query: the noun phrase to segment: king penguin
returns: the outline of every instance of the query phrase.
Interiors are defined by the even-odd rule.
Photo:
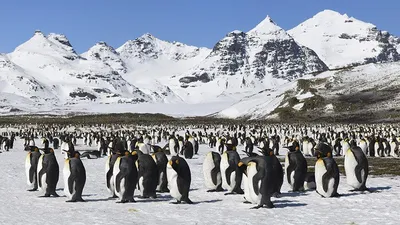
[[[39,151],[38,147],[34,146],[27,146],[30,150],[27,155],[26,157],[25,166],[26,171],[27,183],[32,189],[28,190],[29,191],[36,191],[38,188],[37,172],[38,162],[41,155],[40,151]]]
[[[189,193],[191,181],[191,172],[189,166],[184,158],[177,156],[173,156],[167,165],[167,170],[168,184],[170,191],[171,196],[178,201],[174,204],[179,204],[183,201],[189,204],[193,204],[189,197]]]
[[[208,192],[221,191],[223,191],[222,184],[222,180],[220,167],[221,157],[217,152],[211,151],[209,152],[208,152],[204,160],[203,165],[203,173],[205,182],[205,186],[208,188]]]
[[[221,173],[222,179],[222,188],[226,188],[229,192],[224,195],[233,194],[244,194],[243,190],[241,188],[242,178],[243,174],[238,165],[239,161],[240,161],[240,157],[236,150],[236,148],[231,144],[227,143],[226,146],[227,150],[222,154],[220,166]]]
[[[153,153],[152,156],[157,165],[158,169],[158,184],[156,190],[158,192],[164,193],[165,192],[169,192],[168,185],[166,170],[166,168],[168,163],[168,159],[166,155],[163,151],[158,151],[160,152]]]
[[[317,193],[326,198],[331,197],[338,197],[337,189],[339,184],[339,179],[340,179],[338,166],[336,162],[332,157],[332,147],[326,143],[320,142],[316,148],[315,153],[317,157],[317,161],[315,165],[315,177],[316,189]]]
[[[285,160],[285,166],[286,178],[292,189],[292,191],[300,191],[304,190],[304,183],[307,172],[307,162],[300,150],[300,146],[298,142],[294,141],[291,146],[287,147],[285,147],[289,150],[286,155]]]
[[[139,156],[137,162],[136,162],[138,170],[138,187],[142,194],[141,198],[155,198],[157,197],[156,193],[156,189],[158,184],[158,168],[156,163],[152,157],[150,155],[146,154],[139,154]]]
[[[55,197],[59,197],[59,196],[56,192],[56,188],[59,178],[59,166],[56,158],[54,153],[54,149],[49,148],[42,150],[45,152],[39,157],[37,172],[38,186],[40,190],[45,192],[44,198],[45,197],[50,197],[51,194]]]
[[[86,181],[86,171],[84,166],[80,158],[80,152],[76,152],[67,155],[70,157],[66,159],[63,170],[64,182],[64,192],[68,198],[67,202],[85,202],[82,198],[82,194]]]
[[[134,191],[136,187],[138,175],[138,172],[135,164],[138,157],[136,150],[131,153],[128,151],[124,151],[124,156],[118,157],[114,165],[114,173],[113,177],[115,185],[115,193],[119,198],[121,200],[117,203],[135,202],[134,197]]]
[[[345,153],[344,165],[347,183],[349,185],[354,188],[355,191],[363,191],[367,190],[366,186],[366,182],[369,171],[368,160],[366,156],[363,152],[361,148],[357,146],[354,142],[351,142],[351,146]]]
[[[115,180],[113,177],[113,175],[114,165],[118,157],[120,157],[122,152],[124,151],[123,143],[121,142],[115,142],[114,146],[111,150],[110,148],[110,154],[107,159],[106,162],[105,168],[106,182],[107,189],[112,196],[111,197],[111,198],[115,198],[117,197],[115,193]]]
[[[273,190],[274,190],[273,196],[276,197],[280,194],[281,194],[281,189],[283,182],[284,178],[284,174],[282,166],[279,160],[275,154],[274,153],[273,149],[269,148],[268,146],[264,146],[264,148],[259,148],[264,156],[267,157],[271,158],[272,170],[273,171],[272,174],[274,182],[273,186],[274,186]]]

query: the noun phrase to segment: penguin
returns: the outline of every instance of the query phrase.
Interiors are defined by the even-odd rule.
[[[134,197],[134,191],[137,183],[138,173],[135,163],[138,158],[137,151],[128,152],[130,151],[125,151],[123,156],[118,157],[114,165],[113,174],[114,172],[113,178],[115,186],[115,194],[121,199],[117,203],[135,202]]]
[[[190,141],[186,140],[183,145],[181,155],[184,155],[185,159],[192,159],[193,157],[194,152],[193,148],[193,144]]]
[[[179,151],[179,144],[177,139],[173,136],[171,136],[169,140],[169,149],[171,153],[171,155],[178,155]]]
[[[327,198],[330,197],[339,197],[337,190],[339,183],[340,179],[338,166],[336,162],[332,157],[332,147],[325,143],[319,143],[315,150],[315,152],[317,159],[315,166],[315,174],[316,192],[323,197]]]
[[[256,204],[258,205],[252,208],[257,209],[263,207],[264,205],[268,208],[274,208],[271,198],[275,190],[275,183],[276,181],[272,165],[272,158],[268,156],[256,156],[245,158],[238,163],[238,167],[243,167],[244,164],[246,164],[245,168],[247,177],[246,181],[244,184],[244,188],[246,191],[245,196],[246,200],[250,203]]]
[[[29,191],[36,191],[38,188],[37,172],[38,162],[41,155],[40,151],[39,151],[38,147],[34,146],[28,146],[30,150],[27,155],[26,157],[25,164],[26,175],[27,179],[27,183],[32,189],[27,190]]]
[[[142,194],[141,198],[155,198],[157,197],[156,193],[156,189],[158,184],[158,168],[156,163],[152,157],[153,156],[151,156],[147,154],[139,154],[138,160],[136,162],[138,170],[138,187]]]
[[[239,160],[240,162],[240,157],[233,145],[227,144],[226,145],[227,150],[222,154],[221,160],[220,167],[222,178],[222,188],[226,189],[230,192],[225,194],[225,195],[232,194],[244,194],[243,190],[241,189],[242,177],[243,174],[238,166]]]
[[[304,189],[304,182],[307,172],[307,162],[304,156],[301,152],[299,143],[295,140],[290,147],[285,147],[289,150],[286,155],[285,160],[285,166],[286,178],[291,187],[293,192],[299,191],[303,191]]]
[[[223,191],[222,184],[222,180],[220,167],[221,157],[217,152],[211,151],[207,153],[203,163],[203,172],[205,183],[205,185],[208,189],[209,190],[206,192]]]
[[[352,143],[351,147],[345,152],[344,165],[345,172],[346,176],[347,184],[354,188],[355,191],[363,191],[367,190],[366,185],[366,181],[369,173],[368,160],[366,156],[360,147],[356,146],[356,144]]]
[[[179,204],[182,200],[188,204],[193,204],[189,197],[189,193],[191,182],[191,172],[189,166],[184,158],[177,156],[173,156],[170,160],[167,165],[167,169],[168,187],[169,187],[171,196],[178,201],[174,204]]]
[[[152,156],[157,165],[158,169],[158,184],[156,190],[158,192],[164,193],[165,192],[169,192],[168,185],[166,170],[167,165],[168,163],[168,159],[165,153],[161,151],[159,152],[153,153]]]
[[[284,177],[284,172],[281,164],[279,160],[275,154],[273,153],[277,151],[275,151],[267,146],[264,146],[264,148],[259,148],[264,156],[271,158],[272,169],[274,178],[273,177],[274,181],[273,187],[274,185],[273,191],[274,189],[273,196],[276,197],[280,194],[281,194],[281,188],[283,183]]]
[[[69,155],[69,159],[68,157],[65,161],[63,170],[64,182],[64,192],[69,200],[65,202],[84,202],[82,195],[83,189],[85,185],[86,181],[86,171],[84,166],[80,158],[80,152],[75,152]]]
[[[56,192],[56,188],[59,178],[59,166],[53,149],[49,148],[51,149],[44,149],[44,154],[42,154],[39,158],[38,164],[37,171],[38,186],[40,190],[45,192],[44,197],[50,197],[50,195],[54,196],[55,197],[59,197],[59,196]]]

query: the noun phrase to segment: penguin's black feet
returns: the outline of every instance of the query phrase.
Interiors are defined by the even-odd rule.
[[[177,200],[176,202],[172,202],[169,204],[181,204],[181,201]]]
[[[35,188],[31,189],[27,190],[27,191],[31,192],[39,190],[37,189],[39,188]]]
[[[83,198],[79,198],[75,200],[78,202],[86,202]]]
[[[274,208],[275,207],[271,201],[270,201],[265,204],[266,206],[266,208]]]
[[[50,194],[46,193],[44,196],[40,196],[43,197],[50,197]]]
[[[148,199],[150,197],[146,195],[143,196],[138,196],[139,199]]]
[[[65,201],[70,203],[71,202],[77,202],[77,200],[75,199],[70,199],[72,200],[69,200]]]
[[[245,198],[245,201],[242,203],[247,204],[251,204],[251,202],[246,200]]]
[[[333,194],[331,197],[334,197],[337,198],[342,196],[338,193]]]
[[[257,206],[250,208],[253,209],[258,209],[263,207],[263,205],[257,205]]]
[[[53,197],[61,197],[55,192],[51,194]]]
[[[233,192],[229,192],[224,194],[225,195],[232,195],[237,194]]]
[[[195,204],[188,198],[185,200],[184,201],[188,204]]]

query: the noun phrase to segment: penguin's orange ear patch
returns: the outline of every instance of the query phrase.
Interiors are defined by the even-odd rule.
[[[299,149],[299,147],[297,145],[295,149],[297,152]]]
[[[271,151],[269,155],[271,156],[275,154]]]
[[[331,153],[329,151],[327,154],[327,157],[331,157]]]
[[[179,160],[178,159],[174,162],[177,164],[179,164]]]
[[[134,151],[130,154],[135,155],[137,155],[137,153],[138,152]]]
[[[239,162],[238,165],[240,168],[244,163],[243,162]]]
[[[172,167],[173,161],[171,159],[169,162],[169,166],[170,164]]]

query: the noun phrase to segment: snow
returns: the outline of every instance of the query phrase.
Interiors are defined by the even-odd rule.
[[[8,224],[126,224],[133,221],[138,224],[263,224],[267,221],[272,224],[315,224],[316,219],[319,223],[342,224],[397,224],[400,219],[396,209],[400,202],[400,177],[368,177],[367,186],[376,192],[369,193],[350,192],[351,187],[347,185],[345,177],[341,175],[338,192],[344,196],[337,198],[322,198],[314,191],[299,193],[289,192],[289,185],[284,181],[281,198],[271,198],[277,208],[271,209],[250,209],[253,205],[243,204],[243,195],[232,195],[226,196],[222,193],[210,193],[206,192],[202,169],[202,165],[205,155],[210,149],[205,145],[200,146],[199,155],[187,160],[191,169],[192,177],[190,196],[191,200],[197,204],[192,205],[184,204],[177,205],[169,203],[174,202],[168,193],[158,194],[158,199],[140,199],[135,196],[136,203],[116,204],[116,199],[108,200],[109,194],[105,185],[104,170],[106,158],[94,159],[82,159],[86,170],[87,178],[85,187],[83,191],[83,198],[88,202],[80,203],[65,203],[67,199],[62,191],[64,187],[62,171],[60,169],[60,177],[57,187],[57,193],[62,197],[56,198],[39,198],[42,194],[38,192],[28,192],[25,175],[24,162],[27,153],[21,150],[23,141],[17,140],[15,149],[0,154],[0,170],[2,174],[2,184],[0,188],[0,202],[3,206],[1,210],[0,220]],[[58,150],[56,155],[61,169],[64,164],[61,154]],[[84,149],[81,138],[78,142],[77,149]],[[243,145],[238,148],[243,150]]]
[[[248,32],[249,35],[258,36],[262,39],[264,40],[277,39],[282,40],[289,39],[290,37],[286,32],[273,21],[270,17],[271,16],[268,16],[255,27]]]
[[[382,48],[379,42],[375,40],[376,32],[376,26],[372,24],[361,21],[352,17],[347,16],[331,10],[324,10],[287,32],[296,40],[296,41],[305,46],[314,50],[317,54],[331,69],[344,67],[356,63],[363,63],[366,58],[375,57],[381,52]]]
[[[303,94],[301,93],[297,94],[296,97],[298,100],[303,100],[314,96],[315,95],[310,92],[307,92]]]
[[[304,103],[300,103],[295,105],[294,104],[293,109],[297,110],[301,110],[304,105]]]

